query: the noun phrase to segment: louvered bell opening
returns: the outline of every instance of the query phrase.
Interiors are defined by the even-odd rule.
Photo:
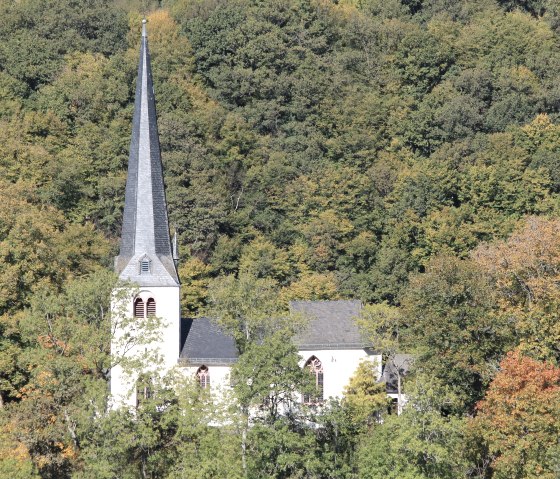
[[[147,301],[147,315],[150,316],[156,316],[156,303],[154,299],[153,298],[149,298]]]
[[[134,303],[134,317],[140,318],[144,318],[145,317],[144,308],[144,303],[142,299],[138,298],[137,298]],[[155,310],[155,306],[154,304],[154,308]]]
[[[143,259],[140,263],[140,270],[141,274],[146,274],[150,272],[150,261],[146,259]]]

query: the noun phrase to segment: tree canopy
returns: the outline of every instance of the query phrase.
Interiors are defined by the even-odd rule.
[[[555,0],[230,0],[117,0],[22,0],[1,2],[0,17],[0,476],[19,478],[208,477],[340,478],[371,477],[449,478],[553,477],[558,468],[557,425],[558,314],[560,178],[559,74],[560,70],[560,9]],[[214,401],[187,381],[177,394],[165,380],[136,416],[109,412],[106,404],[109,357],[108,302],[115,279],[106,271],[118,249],[142,15],[147,17],[170,221],[180,239],[183,312],[191,318],[209,311],[235,338],[242,356],[237,367],[237,408],[217,412]],[[347,400],[282,415],[274,408],[306,383],[286,334],[294,325],[286,304],[291,300],[359,299],[366,305],[361,321],[373,348],[383,353],[385,364],[398,353],[413,354],[414,368],[403,384],[410,404],[399,418],[385,414],[382,387],[364,365],[349,386]],[[247,408],[262,408],[262,421],[249,428]]]

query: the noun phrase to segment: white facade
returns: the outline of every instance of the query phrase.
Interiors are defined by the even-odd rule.
[[[355,373],[361,361],[370,361],[377,371],[376,380],[381,376],[381,356],[377,355],[371,354],[365,349],[324,349],[320,350],[300,350],[299,354],[301,358],[299,365],[303,368],[310,358],[315,357],[320,360],[323,368],[323,399],[336,398],[342,398],[344,394],[344,390],[348,384],[350,379]]]
[[[376,380],[381,376],[381,355],[372,354],[366,349],[324,349],[322,350],[302,350],[298,351],[300,358],[299,364],[303,369],[309,359],[314,357],[320,360],[323,368],[323,399],[336,398],[342,398],[346,387],[362,361],[369,361],[376,372]],[[210,390],[218,396],[231,388],[230,376],[230,366],[221,364],[215,365],[210,364],[204,364],[208,369],[210,380]],[[195,378],[200,366],[187,366],[182,368],[186,377]]]
[[[177,359],[179,355],[180,301],[180,289],[178,285],[169,287],[143,287],[135,296],[120,298],[113,302],[112,308],[114,336],[111,345],[111,355],[116,364],[111,370],[111,404],[114,409],[123,406],[135,407],[137,401],[136,394],[136,384],[140,373],[145,373],[152,377],[156,375],[161,378],[177,365]],[[137,299],[141,299],[145,308],[149,298],[155,300],[155,318],[149,318],[145,309],[144,318],[134,318],[134,304]],[[127,365],[134,365],[135,374],[127,371]],[[150,331],[154,322],[158,322],[160,327],[156,330]],[[138,369],[139,363],[144,365]]]
[[[209,387],[213,394],[215,395],[216,399],[220,399],[225,393],[231,389],[231,366],[220,364],[216,365],[210,364],[203,365],[208,368],[209,378]],[[187,366],[180,369],[185,377],[197,380],[197,374],[201,366]]]

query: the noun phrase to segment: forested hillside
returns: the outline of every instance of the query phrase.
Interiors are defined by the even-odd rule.
[[[122,0],[3,0],[0,11],[0,477],[23,478],[450,478],[557,478],[560,473],[560,119],[560,6],[553,0],[167,0],[160,5]],[[275,332],[267,341],[247,344],[235,371],[238,410],[217,411],[207,396],[189,383],[178,397],[165,386],[137,414],[107,412],[110,328],[109,297],[115,280],[110,271],[120,232],[142,14],[147,14],[170,223],[180,236],[183,315],[196,316],[234,307],[258,323],[294,299],[360,299],[366,306],[360,322],[371,343],[389,359],[395,352],[415,355],[414,372],[404,380],[411,406],[401,416],[387,415],[383,390],[359,373],[343,402],[302,412],[299,417],[279,417],[272,408],[266,373],[285,378],[274,394],[305,387],[285,331]],[[246,391],[243,382],[255,368],[265,371],[262,387]],[[248,429],[246,410],[262,406],[264,420]],[[212,426],[220,413],[224,427]]]

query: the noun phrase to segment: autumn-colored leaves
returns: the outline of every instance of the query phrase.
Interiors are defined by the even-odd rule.
[[[558,463],[558,437],[560,433],[560,368],[548,363],[535,360],[517,351],[508,353],[500,365],[500,371],[495,377],[484,399],[477,406],[477,416],[471,425],[486,443],[492,460],[493,477],[498,479],[521,478],[550,478],[557,477],[551,472]]]
[[[560,323],[558,313],[560,301],[560,220],[531,217],[506,241],[481,246],[473,253],[473,258],[491,277],[497,289],[496,299],[499,306],[497,314],[510,324],[512,336],[511,341],[516,348],[506,355],[483,400],[478,403],[472,426],[487,445],[495,478],[528,477],[550,478],[555,477],[551,471],[557,466],[558,438],[560,431],[560,370],[557,366],[559,359]]]

